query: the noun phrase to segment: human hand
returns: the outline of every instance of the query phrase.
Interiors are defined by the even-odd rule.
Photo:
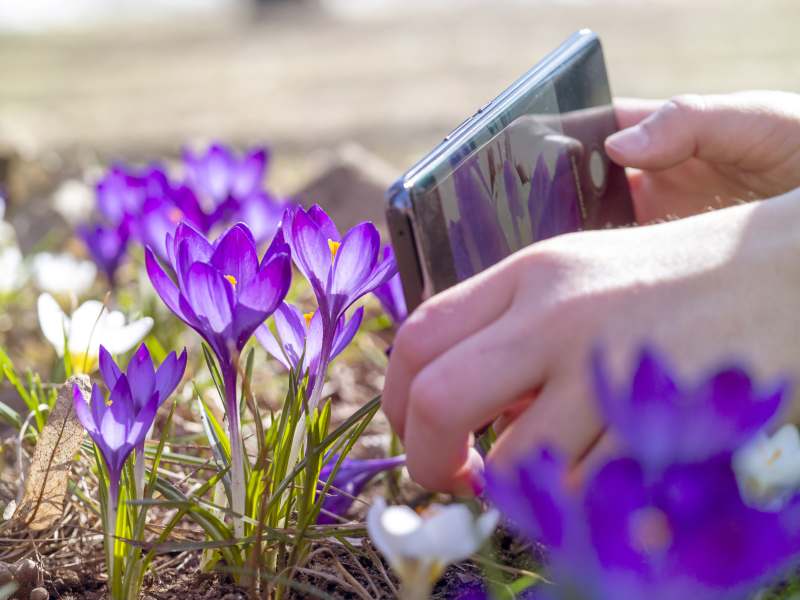
[[[637,169],[629,172],[629,180],[634,198],[638,222],[644,223],[671,217],[682,217],[744,201],[775,196],[800,186],[800,95],[784,92],[754,91],[723,95],[693,95],[679,96],[667,102],[627,99],[615,100],[615,107],[621,131],[607,138],[606,149],[609,157],[620,165]]]
[[[800,301],[800,268],[797,261],[800,239],[793,224],[800,220],[799,192],[763,202],[733,207],[667,223],[620,230],[589,231],[559,236],[531,246],[489,269],[423,303],[399,330],[386,377],[384,411],[405,443],[409,472],[421,485],[433,489],[466,493],[480,477],[481,458],[470,446],[470,433],[500,417],[507,425],[489,455],[489,460],[509,461],[540,443],[554,444],[578,466],[614,442],[604,438],[602,422],[597,413],[588,371],[589,353],[598,342],[606,350],[612,374],[626,372],[641,344],[647,341],[673,358],[679,375],[691,376],[729,357],[747,359],[761,376],[790,373],[800,365],[800,337],[793,326]]]

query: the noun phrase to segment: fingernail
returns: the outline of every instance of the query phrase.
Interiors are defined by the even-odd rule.
[[[650,138],[646,130],[639,126],[635,126],[616,133],[607,138],[606,145],[616,151],[623,154],[631,154],[644,151],[648,146],[650,142]]]
[[[474,496],[478,497],[482,496],[485,490],[486,486],[486,480],[482,470],[473,469],[470,480],[472,491]]]

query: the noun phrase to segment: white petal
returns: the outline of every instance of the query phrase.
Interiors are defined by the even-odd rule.
[[[407,506],[396,506],[388,507],[382,498],[376,498],[367,514],[367,527],[369,535],[376,546],[396,571],[403,559],[409,555],[406,546],[409,537],[420,531],[423,522],[420,516]]]
[[[79,260],[69,254],[38,253],[33,259],[32,268],[36,286],[45,291],[56,294],[66,294],[73,293],[78,296],[86,292],[95,281],[97,269],[94,263],[90,261]]]
[[[95,206],[95,197],[92,189],[81,181],[72,179],[66,181],[55,191],[53,199],[53,205],[56,211],[60,213],[69,224],[75,225],[86,220],[86,215],[91,213]]]
[[[0,243],[0,275],[0,293],[7,293],[12,292],[20,288],[24,283],[27,275],[22,255],[19,249],[15,244],[4,248]]]
[[[431,517],[426,519],[424,526],[425,535],[421,547],[415,549],[417,554],[428,552],[429,558],[439,563],[443,566],[466,559],[477,551],[485,539],[479,536],[474,518],[470,510],[464,504],[452,504],[452,505],[436,507]]]
[[[126,352],[131,349],[144,339],[153,327],[154,322],[152,318],[148,317],[144,317],[125,326],[117,328],[109,328],[104,334],[104,338],[100,342],[113,354],[120,354]]]
[[[800,433],[795,426],[790,424],[784,426],[771,437],[762,434],[755,440],[735,453],[732,463],[743,498],[747,503],[764,509],[779,510],[788,498],[800,488]]]
[[[100,342],[99,338],[104,329],[104,320],[107,315],[106,307],[101,302],[94,300],[89,300],[80,305],[72,315],[68,341],[68,347],[71,354],[80,355],[86,353],[93,358],[99,351]]]
[[[54,347],[59,357],[63,355],[65,340],[65,331],[70,330],[70,320],[63,312],[54,298],[48,294],[41,294],[38,299],[37,304],[39,323],[45,337]]]

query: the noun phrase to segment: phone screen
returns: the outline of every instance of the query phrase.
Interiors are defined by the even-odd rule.
[[[404,282],[409,306],[415,306],[421,298],[437,293],[491,266],[528,245],[563,233],[631,224],[635,218],[624,169],[611,163],[604,152],[604,140],[617,129],[601,46],[594,38],[556,67],[546,79],[512,86],[502,100],[481,115],[482,111],[445,139],[446,151],[434,151],[422,171],[415,172],[410,194],[421,286],[414,283],[414,268],[405,271]],[[392,233],[395,243],[402,238]]]

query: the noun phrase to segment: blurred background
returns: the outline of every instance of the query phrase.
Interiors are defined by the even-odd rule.
[[[664,97],[683,92],[720,92],[751,88],[776,88],[800,91],[800,3],[795,0],[734,1],[646,0],[26,0],[0,1],[0,178],[13,202],[48,195],[64,176],[91,178],[86,169],[113,159],[143,161],[162,156],[177,156],[183,144],[216,139],[243,147],[264,142],[274,150],[269,184],[280,192],[293,193],[310,182],[330,157],[345,155],[374,171],[381,182],[398,175],[465,117],[504,88],[574,30],[590,26],[603,39],[612,88],[616,95]]]

